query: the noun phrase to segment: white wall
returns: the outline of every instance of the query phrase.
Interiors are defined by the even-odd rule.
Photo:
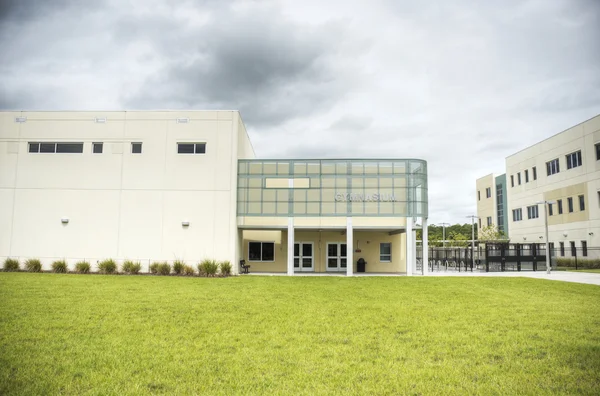
[[[241,120],[235,111],[192,111],[184,112],[150,111],[146,112],[0,112],[0,257],[36,257],[42,259],[47,269],[52,259],[61,258],[97,260],[103,258],[161,260],[183,259],[193,264],[202,259],[234,260],[237,232],[235,212],[230,206],[235,200],[238,130]],[[84,154],[27,153],[29,141],[84,142]],[[207,142],[206,155],[177,154],[177,142]],[[131,154],[131,142],[143,142],[143,154]],[[92,154],[92,142],[104,142],[104,153]],[[27,116],[27,123],[15,123],[16,116]],[[95,117],[107,118],[106,123],[95,123]],[[189,123],[177,123],[176,118],[189,118]],[[61,217],[69,218],[69,224],[61,224]],[[190,221],[190,227],[182,227],[182,220]]]

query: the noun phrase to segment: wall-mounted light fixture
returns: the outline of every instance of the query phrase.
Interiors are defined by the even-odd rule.
[[[543,239],[543,236],[539,236],[539,239]]]
[[[565,232],[564,234],[563,232],[563,236],[566,237],[569,235]]]
[[[523,237],[523,240],[527,240],[527,237]]]
[[[68,224],[69,222],[69,218],[65,217],[62,217],[61,219],[61,223],[64,224]]]
[[[95,120],[96,123],[106,123],[106,118],[104,117],[96,117]]]
[[[595,234],[593,232],[589,232],[589,233],[587,234],[591,236]]]
[[[183,221],[181,222],[183,223],[181,223],[183,227],[189,227],[190,223],[189,221],[185,220]]]
[[[189,122],[189,118],[177,118],[176,121],[177,123],[182,124],[187,124]]]
[[[15,122],[20,123],[25,123],[27,121],[27,117],[26,117],[20,116],[22,117],[15,117]]]

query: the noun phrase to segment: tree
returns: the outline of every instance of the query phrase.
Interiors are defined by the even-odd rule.
[[[462,233],[452,232],[450,235],[450,245],[452,246],[465,247],[469,245],[469,238],[463,234]]]
[[[483,242],[488,241],[504,241],[508,239],[502,231],[498,230],[497,226],[492,224],[488,226],[483,227],[480,234],[478,239]]]

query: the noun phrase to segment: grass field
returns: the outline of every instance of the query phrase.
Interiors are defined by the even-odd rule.
[[[600,286],[519,278],[325,277],[241,277],[214,279],[171,277],[0,273],[0,394],[230,394],[234,393],[305,394],[600,394]]]

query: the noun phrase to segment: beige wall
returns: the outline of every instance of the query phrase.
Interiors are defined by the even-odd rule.
[[[596,161],[595,144],[600,142],[600,115],[566,130],[506,158],[506,166],[508,201],[507,211],[511,240],[518,243],[527,240],[543,241],[544,228],[543,207],[539,205],[539,219],[527,219],[527,206],[534,205],[537,201],[563,199],[563,216],[558,215],[556,203],[554,207],[554,215],[549,217],[549,238],[551,242],[564,242],[575,241],[577,246],[581,247],[581,241],[587,241],[588,246],[600,246],[600,178],[600,161]],[[581,149],[583,165],[572,169],[567,169],[566,155]],[[560,161],[560,173],[548,176],[545,163],[556,158]],[[516,173],[521,171],[522,177],[525,169],[529,169],[530,177],[529,183],[522,182],[519,187],[516,182]],[[523,208],[523,221],[512,222],[512,209]],[[581,193],[585,196],[586,207],[584,212],[580,212],[578,197]],[[568,214],[567,197],[574,197],[574,213]],[[532,181],[532,169],[535,165],[537,169],[537,181]],[[510,187],[510,175],[515,175],[515,187]]]
[[[492,174],[477,179],[476,183],[477,215],[479,218],[478,223],[479,232],[483,227],[487,226],[487,217],[492,217],[492,224],[497,225],[496,205],[495,176]],[[486,188],[490,188],[491,196],[487,199],[486,192]]]
[[[70,263],[83,257],[91,261],[110,257],[115,259],[172,260],[178,258],[194,263],[204,258],[236,261],[237,231],[235,205],[237,151],[241,135],[244,158],[254,155],[245,132],[237,133],[241,120],[237,111],[135,111],[131,112],[0,112],[0,257],[41,257],[46,269],[55,258],[67,258]],[[84,142],[84,152],[75,154],[27,153],[30,141]],[[177,142],[206,142],[206,155],[177,155]],[[92,154],[92,142],[104,142],[103,154]],[[142,154],[131,154],[131,142],[143,142]],[[15,117],[28,117],[25,123],[15,123]],[[95,123],[95,117],[106,118],[106,123]],[[188,118],[189,123],[176,123],[177,118]],[[61,224],[61,217],[69,218],[69,224]],[[190,221],[190,227],[181,227],[184,220]]]
[[[356,271],[356,261],[362,257],[367,261],[366,272],[399,273],[406,272],[405,247],[405,234],[399,234],[389,235],[390,232],[354,230],[354,248],[362,251],[354,252],[352,260],[354,271]],[[264,272],[285,273],[287,269],[287,231],[275,231],[243,230],[243,242],[244,258],[251,267],[252,272]],[[295,242],[313,242],[314,266],[314,272],[326,272],[326,251],[328,242],[346,242],[346,235],[341,231],[309,231],[295,230]],[[275,260],[271,262],[263,262],[249,261],[248,256],[249,241],[275,242]],[[383,242],[390,242],[392,246],[392,261],[389,263],[379,262],[379,244]]]

